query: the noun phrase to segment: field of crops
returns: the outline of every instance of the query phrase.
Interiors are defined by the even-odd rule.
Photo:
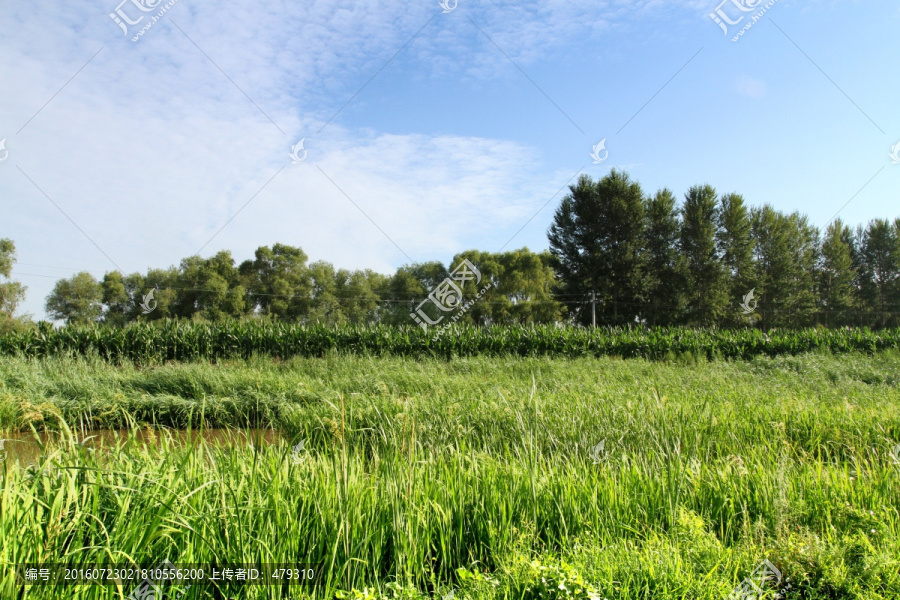
[[[900,467],[891,452],[900,440],[900,351],[875,353],[811,354],[709,362],[686,355],[670,362],[605,358],[489,357],[446,359],[337,355],[279,360],[263,357],[153,365],[110,362],[99,357],[0,357],[0,426],[9,436],[33,428],[63,432],[28,469],[10,459],[0,464],[0,553],[5,563],[52,561],[174,563],[324,562],[325,580],[311,588],[211,586],[188,588],[186,598],[429,598],[537,600],[563,599],[722,600],[765,559],[784,576],[765,588],[789,600],[836,599],[872,600],[900,597]],[[278,431],[280,440],[219,447],[181,444],[158,430],[156,444],[135,436],[153,423],[177,426],[265,427]],[[84,585],[64,590],[32,587],[27,598],[125,598],[132,589]],[[77,426],[115,427],[130,425],[119,447],[77,443]],[[7,568],[0,579],[1,598],[25,598]]]
[[[608,356],[672,359],[687,353],[702,358],[748,358],[759,355],[793,355],[820,349],[835,352],[861,351],[866,352],[900,348],[900,329],[873,331],[865,329],[838,329],[774,330],[767,333],[755,329],[719,330],[667,328],[574,328],[550,326],[499,326],[489,327],[455,326],[451,333],[433,329],[427,333],[417,327],[363,326],[308,326],[288,324],[232,321],[215,324],[166,321],[134,324],[124,328],[100,327],[69,327],[54,329],[43,323],[40,329],[0,337],[0,353],[33,357],[95,354],[110,360],[161,362],[171,360],[246,358],[258,355],[286,358],[297,356],[318,357],[333,351],[379,356],[418,356],[455,357],[484,355],[551,356],[563,357]]]

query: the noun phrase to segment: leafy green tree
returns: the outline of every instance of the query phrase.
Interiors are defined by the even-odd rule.
[[[406,282],[410,285],[410,289],[421,289],[421,294],[412,296],[408,310],[405,315],[399,315],[400,324],[416,324],[419,310],[423,311],[431,321],[436,320],[445,314],[435,306],[433,302],[427,301],[431,293],[449,276],[450,272],[440,261],[431,261],[422,263],[416,263],[401,268],[413,279]],[[417,286],[413,281],[418,282]]]
[[[709,185],[693,186],[685,196],[685,201],[681,211],[682,219],[679,243],[679,249],[684,258],[683,271],[686,280],[687,296],[687,322],[704,326],[710,326],[719,322],[724,316],[727,309],[728,297],[728,284],[725,267],[719,255],[716,240],[718,215],[716,190]]]
[[[378,318],[379,296],[376,291],[382,284],[382,276],[370,270],[353,270],[339,269],[335,275],[335,294],[344,316],[349,323],[357,324],[374,323]]]
[[[25,327],[27,318],[18,318],[14,315],[18,305],[25,297],[26,289],[21,283],[11,280],[12,269],[16,261],[15,244],[11,239],[0,239],[0,276],[5,280],[0,285],[0,334],[20,329]]]
[[[450,270],[439,261],[427,261],[429,262],[416,263],[408,267],[410,272],[421,284],[426,293],[429,292],[441,283],[445,278],[449,276]]]
[[[175,309],[181,283],[180,273],[174,266],[166,269],[149,269],[146,275],[133,274],[126,277],[126,289],[131,290],[133,301],[132,313],[133,319],[152,320],[157,320],[176,317]],[[145,313],[141,305],[152,289],[153,293],[153,300],[156,304],[156,308],[149,313]]]
[[[390,284],[391,276],[368,269],[362,271],[366,279],[366,284],[371,291],[376,301],[375,306],[369,312],[369,322],[376,323],[383,323],[386,313],[386,307],[391,304],[382,297],[382,291]]]
[[[819,271],[819,302],[826,326],[837,326],[853,324],[855,318],[854,311],[856,303],[856,291],[855,282],[858,277],[853,265],[854,244],[851,230],[838,218],[827,227],[821,249],[821,261]]]
[[[867,308],[877,313],[875,324],[885,327],[900,321],[900,262],[900,223],[891,224],[887,219],[874,219],[861,233],[860,239],[861,271],[861,296]]]
[[[772,327],[777,321],[779,309],[783,315],[785,290],[779,291],[779,285],[784,286],[791,276],[792,270],[789,239],[790,232],[783,216],[768,204],[760,208],[751,210],[752,232],[754,242],[755,260],[759,276],[755,295],[759,304],[758,311],[762,316],[762,324],[764,328]]]
[[[670,325],[679,321],[684,313],[684,282],[679,265],[678,241],[680,229],[679,212],[674,194],[669,189],[661,189],[653,196],[646,197],[646,222],[644,230],[644,245],[647,261],[645,279],[645,289],[647,301],[644,311],[648,325]]]
[[[346,317],[342,309],[338,295],[337,274],[332,264],[325,261],[316,261],[309,266],[312,288],[310,307],[307,317],[308,322],[328,324],[340,324],[346,322]]]
[[[127,292],[125,284],[125,277],[120,271],[106,272],[101,282],[101,301],[105,308],[102,317],[104,323],[116,326],[122,326],[129,321],[129,314],[133,306],[132,296]]]
[[[463,264],[464,259],[470,261],[478,270],[481,276],[480,281],[471,280],[460,286],[464,296],[463,305],[471,303],[458,321],[484,325],[490,324],[539,323],[553,322],[561,318],[564,308],[553,296],[553,289],[557,283],[551,265],[553,259],[549,252],[533,253],[527,247],[517,250],[500,253],[470,250],[458,254],[453,258],[451,271]]]
[[[46,299],[46,311],[53,320],[65,320],[67,325],[79,325],[97,322],[102,315],[102,292],[100,284],[89,272],[80,272],[70,278],[57,281],[52,291]]]
[[[800,327],[812,325],[815,316],[816,296],[815,298],[818,232],[810,226],[807,219],[797,213],[785,216],[767,204],[761,208],[751,211],[751,217],[758,276],[757,295],[764,328],[779,327]]]
[[[201,256],[191,256],[181,260],[178,269],[178,276],[176,288],[176,296],[173,311],[175,317],[189,319],[202,310],[209,293],[204,294],[202,273],[205,261]]]
[[[214,321],[229,317],[240,317],[247,314],[246,289],[241,283],[239,273],[235,266],[230,251],[221,251],[206,260],[196,255],[182,260],[179,274],[174,312],[176,316],[187,318],[198,318]]]
[[[755,287],[755,266],[753,260],[753,242],[751,232],[750,212],[745,205],[743,197],[737,194],[727,194],[721,197],[718,215],[718,227],[716,237],[718,250],[725,273],[728,302],[723,321],[725,324],[736,325],[743,322],[740,311],[734,306]]]
[[[463,299],[460,305],[460,309],[470,304],[463,312],[453,311],[445,314],[437,311],[437,316],[446,316],[441,326],[456,318],[457,322],[484,325],[512,322],[511,313],[514,307],[514,302],[493,285],[504,282],[506,269],[502,261],[502,255],[486,251],[468,250],[454,256],[450,264],[449,275],[467,260],[480,272],[481,280],[477,282],[474,279],[463,283],[455,282],[463,292]],[[482,297],[478,299],[478,293],[485,288],[489,288]]]
[[[811,326],[816,322],[817,308],[817,266],[820,262],[821,235],[818,229],[809,223],[808,216],[795,212],[788,216],[792,229],[792,247],[793,263],[795,268],[792,291],[789,304],[790,309],[795,315],[794,323],[799,327]]]
[[[257,311],[274,319],[290,321],[298,321],[303,319],[310,309],[312,286],[312,279],[306,264],[307,256],[301,248],[282,244],[275,244],[271,249],[267,246],[259,247],[255,253],[255,259],[241,264],[239,270],[244,285],[248,291],[249,305],[252,311]]]
[[[537,323],[549,323],[561,320],[564,312],[564,306],[552,296],[556,284],[555,275],[552,266],[553,258],[548,251],[534,253],[526,247],[517,250],[499,254],[499,262],[502,268],[502,275],[493,283],[497,284],[483,295],[487,299],[493,291],[510,303],[502,305],[505,314],[498,314],[493,322],[500,322],[526,324]],[[483,281],[479,287],[483,289],[486,285]]]
[[[119,272],[107,272],[101,282],[102,298],[104,309],[102,320],[105,324],[120,326],[136,320],[153,320],[170,316],[169,308],[176,295],[177,273],[173,269],[167,270],[148,270],[147,276],[135,273],[124,276]],[[144,307],[150,308],[149,313]]]
[[[579,323],[591,323],[591,314],[584,309],[582,302],[585,295],[594,289],[588,270],[589,257],[586,257],[585,230],[590,225],[585,216],[592,208],[593,185],[589,176],[581,176],[576,184],[570,186],[570,192],[561,202],[555,212],[553,222],[547,232],[551,254],[554,260],[553,267],[558,279],[557,296],[566,306],[568,311]]]
[[[596,183],[588,176],[582,176],[562,201],[556,212],[548,234],[551,252],[555,259],[553,267],[560,280],[559,297],[580,323],[591,324],[591,306],[585,302],[595,290],[601,303],[597,308],[598,321],[610,324],[628,324],[640,312],[644,297],[643,278],[646,259],[643,251],[644,197],[639,184],[631,180],[626,174],[614,170]]]
[[[415,325],[409,314],[415,310],[415,306],[427,296],[428,292],[421,280],[416,277],[409,266],[401,266],[394,274],[382,281],[377,292],[382,300],[382,305],[380,309],[380,318],[381,322],[392,325]]]
[[[394,325],[416,325],[415,321],[411,315],[437,286],[450,274],[447,268],[439,260],[400,266],[394,274],[377,282],[377,292],[383,304],[379,309],[379,318],[381,322]],[[431,319],[436,319],[439,311],[428,302],[421,307]]]

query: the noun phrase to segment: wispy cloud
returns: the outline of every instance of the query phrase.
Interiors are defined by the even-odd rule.
[[[734,81],[734,89],[740,94],[753,99],[761,99],[766,96],[767,87],[764,81],[744,75],[742,75]]]
[[[318,164],[409,253],[422,260],[456,252],[491,231],[516,229],[559,183],[551,177],[537,175],[535,150],[507,140],[444,134],[353,131],[334,123],[320,138],[308,136],[439,9],[436,4],[326,2],[243,4],[209,2],[198,6],[180,2],[136,44],[127,39],[108,16],[115,3],[57,4],[42,0],[29,5],[12,5],[0,18],[3,31],[1,77],[15,84],[0,110],[3,135],[21,126],[99,47],[104,49],[18,136],[10,137],[11,164],[20,164],[76,223],[128,271],[168,265],[193,252],[232,216],[288,158],[289,147],[305,135],[310,159],[282,174],[222,231],[206,252],[226,247],[245,258],[257,245],[280,241],[299,245],[338,264],[389,269],[406,260],[311,166]],[[52,266],[73,262],[104,271],[113,267],[23,179],[7,168],[0,176],[18,202],[5,208],[22,256]],[[520,5],[502,3],[482,11],[479,17],[517,58],[526,62],[560,35],[605,27],[603,18],[586,22],[587,2]],[[428,67],[446,53],[446,46],[477,35],[470,25],[443,20],[410,45],[410,57]],[[34,282],[31,292],[43,296],[50,282]],[[270,126],[269,116],[287,135]]]

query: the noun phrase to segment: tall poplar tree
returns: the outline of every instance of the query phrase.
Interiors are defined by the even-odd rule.
[[[554,267],[560,277],[563,300],[581,323],[589,324],[591,320],[590,294],[596,292],[600,304],[597,308],[598,323],[617,325],[632,323],[641,311],[644,299],[643,278],[646,259],[643,249],[644,199],[640,185],[624,173],[614,169],[606,176],[595,183],[589,176],[582,176],[576,184],[570,187],[571,193],[564,198],[554,217],[554,221],[549,230],[550,250],[556,260]]]
[[[852,231],[838,218],[827,227],[821,246],[821,260],[819,272],[819,297],[820,309],[823,313],[823,323],[827,326],[838,326],[851,324],[855,316],[852,312],[855,307],[856,293],[855,282],[857,278],[853,262]]]
[[[725,272],[728,301],[723,323],[734,325],[741,324],[744,320],[737,306],[752,289],[755,293],[755,266],[753,260],[753,244],[751,233],[750,213],[745,204],[743,197],[737,194],[726,194],[721,198],[718,216],[717,244]]]
[[[725,268],[719,256],[716,242],[718,214],[717,207],[717,195],[715,189],[709,185],[693,186],[687,193],[682,210],[682,219],[679,245],[679,249],[685,260],[683,270],[686,278],[687,298],[687,322],[703,326],[710,326],[718,323],[724,315],[728,301],[728,294]]]
[[[645,311],[646,320],[650,326],[677,324],[684,316],[684,282],[679,265],[678,245],[680,228],[679,215],[675,196],[669,189],[662,189],[646,199],[646,221],[644,233],[644,243],[646,254],[645,292],[647,299]]]
[[[784,215],[769,205],[751,211],[752,228],[758,275],[757,293],[759,305],[758,312],[762,315],[764,327],[800,327],[813,325],[815,317],[815,298],[818,233],[808,222],[807,218],[798,214]]]
[[[860,243],[860,252],[862,264],[861,279],[861,295],[868,309],[876,313],[874,324],[885,328],[900,320],[900,223],[891,223],[885,219],[874,219],[862,232]]]

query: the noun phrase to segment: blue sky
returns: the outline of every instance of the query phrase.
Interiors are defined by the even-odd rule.
[[[615,167],[626,169],[649,193],[666,186],[681,197],[690,185],[708,183],[722,192],[740,192],[749,203],[805,213],[821,228],[837,213],[850,224],[900,215],[900,168],[888,155],[900,139],[900,63],[897,58],[900,5],[893,1],[777,1],[734,43],[730,38],[768,4],[757,0],[713,2],[689,0],[490,2],[460,1],[447,13],[436,0],[426,2],[272,1],[243,2],[178,0],[135,43],[130,39],[167,3],[157,0],[40,2],[6,4],[0,18],[0,139],[6,138],[0,169],[0,236],[15,240],[19,261],[13,276],[30,288],[21,312],[44,318],[44,301],[55,280],[86,269],[98,277],[115,268],[130,272],[172,265],[187,255],[230,249],[238,262],[251,257],[254,248],[279,242],[301,246],[312,260],[388,272],[409,261],[448,260],[461,250],[515,248],[546,249],[546,230],[567,185],[582,172],[599,178]],[[717,9],[737,23],[726,35],[708,15]],[[593,165],[591,147],[606,138],[607,160]],[[108,16],[117,9],[136,23],[125,32]],[[306,159],[294,165],[288,153],[303,137]]]

